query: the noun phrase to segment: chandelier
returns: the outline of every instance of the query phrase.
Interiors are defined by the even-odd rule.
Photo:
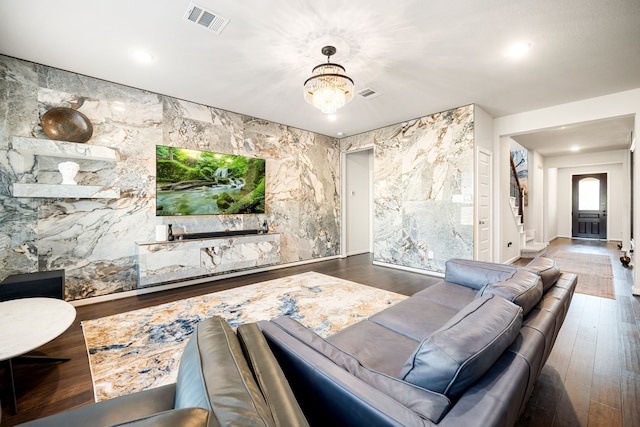
[[[333,113],[353,99],[354,81],[345,74],[345,68],[338,64],[330,63],[330,56],[336,54],[336,48],[332,46],[326,46],[321,49],[322,54],[327,56],[327,63],[321,64],[313,68],[311,77],[306,80],[304,84],[304,97],[306,101],[327,114]]]

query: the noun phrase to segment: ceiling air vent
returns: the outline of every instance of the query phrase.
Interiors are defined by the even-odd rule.
[[[383,95],[379,92],[376,92],[376,91],[370,88],[365,88],[357,92],[358,95],[364,98],[368,99],[372,99],[374,98]]]
[[[184,16],[184,18],[216,33],[220,34],[229,22],[230,20],[214,12],[208,10],[194,3],[190,3],[188,8]]]

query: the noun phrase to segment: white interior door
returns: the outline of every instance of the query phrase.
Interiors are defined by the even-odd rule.
[[[489,262],[492,260],[491,233],[491,207],[492,195],[491,191],[492,171],[492,153],[479,149],[477,153],[478,178],[477,193],[477,199],[476,250],[476,260]]]
[[[373,149],[346,153],[346,181],[345,190],[346,212],[346,256],[370,252],[372,245],[371,225],[372,211],[372,187]]]

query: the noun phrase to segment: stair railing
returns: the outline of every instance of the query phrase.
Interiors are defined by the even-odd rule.
[[[510,196],[516,198],[518,205],[518,215],[520,215],[521,223],[524,223],[524,218],[523,201],[524,197],[523,190],[520,184],[512,154],[510,157],[511,172],[510,187]]]

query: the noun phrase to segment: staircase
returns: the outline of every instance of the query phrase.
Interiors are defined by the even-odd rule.
[[[536,257],[545,253],[548,243],[543,243],[535,242],[535,230],[525,230],[521,215],[519,213],[519,205],[516,197],[510,197],[510,204],[514,219],[518,225],[518,229],[520,238],[520,256],[527,259]]]

